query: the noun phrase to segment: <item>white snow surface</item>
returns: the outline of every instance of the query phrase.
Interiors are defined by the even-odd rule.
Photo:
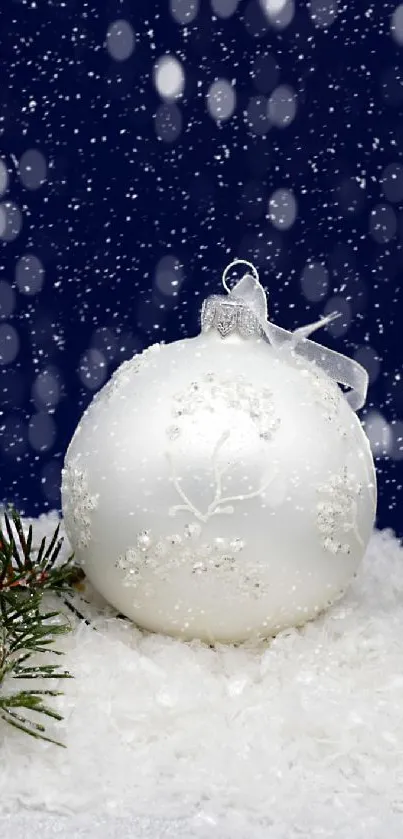
[[[93,625],[74,621],[75,629],[55,646],[67,653],[58,661],[76,677],[50,685],[64,691],[64,696],[49,700],[66,718],[60,723],[49,721],[48,731],[66,744],[67,749],[33,739],[0,721],[0,835],[5,839],[40,836],[115,837],[135,839],[169,837],[239,839],[400,839],[403,835],[403,547],[391,530],[374,532],[358,575],[345,597],[320,618],[297,630],[291,629],[258,646],[206,646],[142,632],[130,622],[120,619],[93,594],[85,612]],[[25,528],[32,522],[36,541],[52,533],[60,517],[54,512],[23,521]],[[66,537],[63,558],[71,551]]]

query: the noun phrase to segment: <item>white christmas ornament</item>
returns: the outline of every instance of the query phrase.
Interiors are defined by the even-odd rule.
[[[62,476],[62,504],[67,535],[91,583],[115,608],[147,630],[209,642],[239,642],[270,636],[289,626],[302,625],[343,595],[363,555],[373,527],[376,504],[376,478],[369,444],[354,410],[365,404],[367,372],[355,362],[306,339],[334,315],[290,333],[268,321],[266,296],[254,267],[229,291],[225,280],[234,261],[223,274],[227,296],[212,295],[203,304],[201,333],[196,337],[150,347],[121,366],[93,400],[79,424],[68,449]],[[344,393],[337,381],[351,389]]]

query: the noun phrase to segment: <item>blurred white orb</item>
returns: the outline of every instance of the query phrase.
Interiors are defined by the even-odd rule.
[[[273,193],[269,201],[269,218],[274,227],[280,230],[288,230],[293,224],[297,215],[297,202],[292,191],[284,188],[280,188]]]
[[[105,356],[97,349],[91,348],[82,354],[77,372],[81,381],[89,390],[94,391],[98,389],[104,382],[107,376],[108,371]]]
[[[170,0],[170,12],[174,19],[181,25],[186,25],[194,21],[199,11],[199,0]]]
[[[276,87],[269,97],[268,104],[268,117],[273,125],[280,128],[285,128],[294,120],[297,108],[297,96],[293,88],[285,83]]]
[[[374,457],[383,457],[389,454],[393,444],[393,435],[391,427],[382,414],[378,411],[372,410],[367,415],[363,421],[363,425],[371,447]]]
[[[5,280],[0,280],[0,319],[4,319],[9,317],[13,312],[15,307],[16,301],[16,295],[15,291],[11,285]]]
[[[16,284],[20,292],[31,297],[41,291],[44,281],[45,274],[43,265],[39,258],[33,254],[26,254],[17,261],[15,272],[15,278]]]
[[[106,39],[106,47],[108,52],[113,59],[117,61],[124,61],[128,59],[134,51],[135,43],[135,36],[134,31],[128,20],[120,19],[113,22],[108,29]]]
[[[381,369],[380,359],[374,349],[368,345],[364,345],[358,349],[354,355],[354,359],[366,369],[369,377],[369,384],[374,383],[378,377]]]
[[[168,297],[174,297],[178,295],[178,291],[184,279],[181,264],[178,258],[171,254],[161,257],[156,267],[154,283],[156,287],[161,294]]]
[[[327,294],[329,286],[329,274],[325,266],[315,261],[309,261],[306,265],[301,276],[301,285],[302,291],[306,299],[311,302],[318,302],[324,298]]]
[[[260,0],[260,4],[271,25],[280,30],[285,28],[290,24],[294,17],[295,13],[295,4],[294,0]]]
[[[8,323],[2,323],[0,326],[0,365],[3,366],[7,365],[13,362],[17,356],[20,348],[20,341],[18,333],[12,325]]]
[[[231,84],[225,79],[219,79],[212,83],[207,94],[207,109],[211,116],[218,122],[224,121],[230,118],[235,110],[236,100],[235,90]]]
[[[181,112],[177,106],[171,102],[165,102],[159,106],[156,112],[154,122],[154,126],[157,137],[162,141],[166,143],[172,143],[180,136],[182,129],[183,122]]]
[[[173,100],[181,96],[184,88],[185,78],[183,68],[178,59],[171,55],[167,55],[158,60],[154,68],[154,84],[160,96],[164,99],[169,100]]]
[[[7,242],[10,242],[16,239],[21,231],[23,222],[22,214],[18,206],[13,201],[7,201],[0,204],[0,238]]]
[[[35,149],[29,149],[21,157],[19,163],[19,176],[21,181],[26,188],[31,190],[35,190],[41,187],[46,182],[47,174],[47,166],[45,157],[42,153]]]
[[[403,45],[403,4],[399,4],[393,13],[391,20],[391,33],[393,38],[398,45]]]
[[[397,220],[395,212],[393,208],[386,204],[378,204],[371,211],[369,222],[369,230],[370,234],[375,241],[380,244],[384,244],[390,241],[395,236],[397,229]]]
[[[339,295],[335,295],[327,300],[323,313],[325,316],[337,312],[340,316],[326,325],[326,331],[335,338],[339,338],[346,334],[351,324],[352,318],[352,311],[350,303],[343,297]]]
[[[58,403],[60,399],[60,385],[57,376],[49,370],[47,368],[37,375],[32,386],[32,397],[38,409],[55,407]]]

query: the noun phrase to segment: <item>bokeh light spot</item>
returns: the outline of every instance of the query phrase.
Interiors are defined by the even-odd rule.
[[[37,150],[33,149],[29,149],[23,154],[19,162],[19,176],[21,181],[26,188],[30,190],[35,190],[41,187],[46,182],[47,174],[47,167],[46,160],[43,154]]]
[[[338,296],[334,296],[328,300],[324,308],[324,315],[328,315],[337,312],[340,316],[327,324],[325,328],[334,338],[340,338],[346,334],[351,324],[352,318],[352,310],[349,302],[344,297]]]
[[[20,342],[18,334],[15,328],[10,323],[2,323],[0,326],[0,365],[6,365],[12,363],[15,359],[19,351],[20,346]]]
[[[369,441],[374,457],[383,457],[389,454],[392,448],[393,442],[393,435],[391,427],[382,414],[378,411],[373,410],[369,412],[363,420],[364,429]]]
[[[397,220],[393,208],[385,204],[378,204],[371,211],[369,223],[369,230],[370,234],[375,241],[380,244],[388,243],[395,235],[397,228]]]
[[[260,0],[263,11],[272,26],[280,30],[285,28],[290,24],[294,17],[295,11],[295,4],[294,0]]]
[[[106,47],[108,52],[113,59],[117,61],[125,61],[132,55],[135,45],[135,33],[130,23],[126,20],[122,19],[118,19],[111,24],[108,29],[106,39]]]
[[[192,22],[196,18],[199,11],[199,0],[170,0],[170,10],[173,17],[179,24],[186,25]]]
[[[81,357],[78,369],[78,376],[81,381],[89,390],[94,391],[100,388],[107,376],[107,365],[104,355],[98,349],[90,348]]]
[[[181,133],[183,122],[181,112],[175,104],[171,103],[165,103],[160,105],[155,115],[154,124],[156,135],[162,142],[171,143],[175,141]]]
[[[318,302],[324,298],[327,294],[329,286],[329,275],[325,266],[318,262],[315,261],[311,261],[306,264],[301,276],[301,285],[302,291],[306,299],[311,302]]]
[[[297,95],[291,86],[283,84],[274,89],[268,101],[268,116],[271,123],[275,126],[281,128],[287,127],[295,118],[297,107]]]
[[[0,319],[4,319],[9,317],[13,312],[15,307],[16,299],[16,295],[14,290],[10,284],[6,281],[2,280],[0,283]]]
[[[289,190],[284,188],[280,188],[273,193],[269,201],[269,218],[274,227],[280,230],[287,230],[294,224],[297,214],[297,202],[293,193]]]
[[[210,87],[207,94],[207,109],[211,116],[218,122],[224,121],[230,118],[235,110],[236,100],[235,90],[231,84],[226,79],[218,79]]]
[[[169,298],[176,297],[184,279],[181,264],[177,257],[173,255],[168,255],[161,258],[156,266],[154,280],[155,286],[161,294]]]
[[[13,202],[7,201],[0,204],[0,238],[8,242],[15,240],[18,236],[22,227],[22,215],[18,206]]]
[[[370,384],[374,383],[378,377],[380,372],[380,360],[372,347],[366,345],[359,348],[353,358],[367,370]]]
[[[396,9],[395,9],[391,18],[391,33],[393,38],[398,45],[403,45],[403,4],[399,4]]]
[[[41,291],[44,281],[44,268],[40,260],[33,254],[26,254],[19,259],[16,266],[15,277],[16,284],[20,292],[31,297]]]
[[[44,408],[52,408],[56,406],[60,399],[60,386],[58,378],[51,370],[46,369],[37,375],[32,386],[32,397],[38,410]]]
[[[184,86],[184,72],[181,64],[172,54],[159,59],[154,68],[154,84],[160,96],[166,100],[173,100],[181,96]]]

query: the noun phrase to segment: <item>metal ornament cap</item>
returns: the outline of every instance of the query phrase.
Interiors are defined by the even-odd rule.
[[[223,339],[233,332],[238,332],[244,339],[253,336],[261,337],[264,333],[259,320],[253,313],[250,308],[239,301],[229,299],[221,295],[212,295],[203,302],[201,313],[201,332],[208,332],[212,327],[216,329]]]

